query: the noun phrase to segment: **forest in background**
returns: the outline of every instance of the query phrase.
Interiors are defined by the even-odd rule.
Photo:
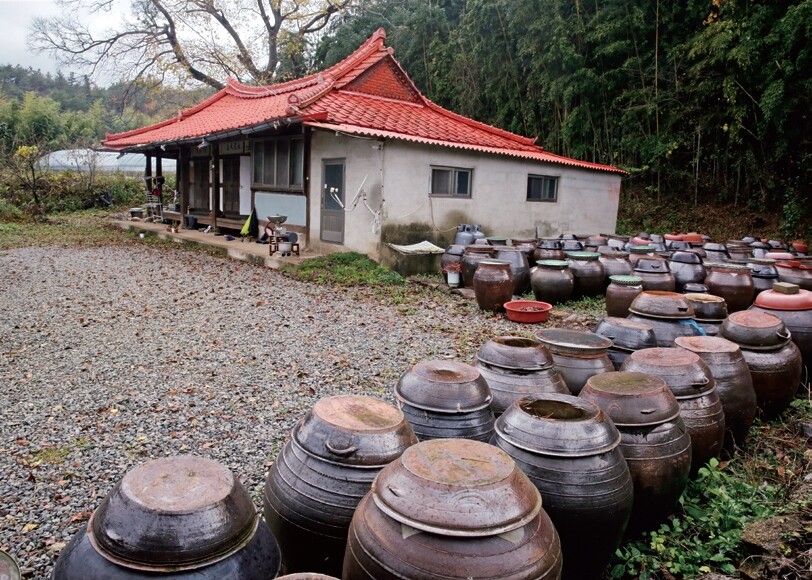
[[[427,97],[446,108],[511,131],[538,138],[538,143],[551,152],[625,168],[630,174],[623,184],[624,198],[645,199],[661,211],[720,205],[762,216],[780,216],[783,235],[810,237],[810,106],[812,86],[812,0],[779,1],[711,0],[670,3],[656,0],[360,0],[338,13],[317,41],[301,47],[307,58],[282,61],[278,79],[324,68],[346,56],[378,28],[384,27],[396,58]],[[11,145],[34,139],[44,141],[50,149],[99,140],[106,131],[121,131],[173,115],[211,93],[209,87],[190,92],[150,83],[95,88],[86,78],[43,75],[36,71],[7,66],[0,68],[0,135],[7,155]]]

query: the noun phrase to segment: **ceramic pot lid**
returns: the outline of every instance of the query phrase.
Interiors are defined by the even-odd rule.
[[[310,454],[334,463],[362,467],[379,468],[395,459],[409,446],[417,443],[417,438],[400,409],[380,399],[356,395],[339,395],[319,399],[314,406],[299,422],[294,429],[293,438],[300,447]]]
[[[538,331],[535,334],[536,338],[546,345],[547,345],[551,352],[563,354],[599,354],[608,350],[612,345],[612,340],[594,333],[567,329],[552,328]]]
[[[767,290],[758,294],[755,299],[754,305],[764,309],[788,311],[803,310],[812,310],[812,291],[799,288],[797,294],[785,294],[771,290]]]
[[[594,332],[611,340],[614,348],[620,348],[628,350],[636,350],[656,346],[656,335],[652,326],[639,321],[616,317],[604,317],[595,327]]]
[[[702,260],[701,256],[697,253],[693,251],[685,250],[678,250],[673,253],[670,259],[671,261],[680,263],[697,264],[702,264]]]
[[[677,346],[695,353],[720,354],[732,354],[740,351],[740,347],[735,343],[724,338],[711,336],[682,336],[675,338],[674,342]]]
[[[92,546],[105,559],[128,568],[150,571],[171,571],[196,569],[224,559],[242,548],[254,534],[259,521],[250,495],[227,467],[209,459],[187,455],[156,459],[129,471],[95,511],[88,522],[87,535]]]
[[[476,368],[469,364],[446,360],[431,360],[418,363],[401,376],[394,390],[396,397],[401,401],[419,409],[444,413],[461,413],[474,411],[488,407],[492,398],[487,382]]]
[[[620,444],[620,433],[600,408],[587,400],[565,394],[543,394],[545,395],[523,397],[506,409],[496,422],[495,429],[497,434],[511,445],[534,454],[558,457],[585,457],[609,452]]]
[[[505,369],[528,370],[545,370],[554,364],[551,353],[540,341],[529,338],[510,336],[501,336],[487,341],[477,352],[476,359],[485,364]]]
[[[688,319],[693,318],[694,314],[693,308],[684,295],[673,292],[659,291],[642,291],[633,301],[629,309],[630,312],[643,316],[665,319]]]
[[[691,398],[712,392],[715,388],[715,382],[712,373],[707,365],[696,353],[680,348],[672,347],[664,348],[663,347],[642,349],[634,352],[624,361],[621,370],[639,372],[657,376],[663,379],[677,399],[686,398]]]
[[[691,305],[694,311],[694,318],[699,321],[706,322],[720,322],[724,320],[728,314],[726,301],[721,297],[710,294],[700,293],[685,293],[685,298]]]
[[[594,261],[600,259],[600,254],[596,252],[582,251],[567,251],[565,255],[569,259],[583,261]]]
[[[667,261],[660,258],[642,258],[637,261],[634,270],[635,272],[654,273],[666,273],[671,272]]]
[[[616,426],[639,427],[657,425],[673,420],[680,416],[680,407],[676,398],[662,378],[644,373],[625,371],[613,371],[592,376],[587,381],[579,396],[598,405],[612,420]]]
[[[762,348],[771,349],[778,348],[785,344],[792,337],[783,320],[775,315],[757,310],[745,310],[732,313],[722,324],[719,330],[720,335],[746,348]]]
[[[378,507],[391,518],[416,529],[445,536],[480,537],[500,534],[522,527],[534,518],[541,509],[541,497],[537,489],[504,451],[486,443],[464,439],[438,439],[419,443],[405,451],[403,455],[382,470],[372,484],[372,497]]]

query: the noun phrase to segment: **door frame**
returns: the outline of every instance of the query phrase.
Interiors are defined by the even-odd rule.
[[[325,203],[327,192],[327,184],[326,180],[327,166],[332,165],[339,165],[342,167],[341,200],[342,204],[346,204],[346,158],[330,158],[326,159],[322,159],[322,187],[320,193],[320,204],[321,208],[320,225],[320,241],[328,243],[344,244],[346,229],[346,225],[345,212],[343,208],[339,210],[325,209]],[[325,217],[331,216],[340,217],[341,227],[339,240],[325,238],[325,227],[324,229]],[[339,233],[336,229],[330,232]]]

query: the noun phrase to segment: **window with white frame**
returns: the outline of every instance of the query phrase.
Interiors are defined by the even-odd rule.
[[[266,140],[253,142],[253,176],[252,180],[255,187],[303,191],[304,142],[302,137],[280,137]]]
[[[529,175],[527,186],[527,201],[536,201],[553,202],[557,201],[557,193],[558,177],[537,175]]]
[[[472,170],[463,168],[443,167],[431,166],[431,173],[430,195],[442,197],[471,197]]]

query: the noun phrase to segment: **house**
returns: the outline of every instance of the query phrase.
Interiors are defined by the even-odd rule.
[[[164,212],[173,220],[187,213],[198,216],[198,223],[239,229],[254,206],[260,219],[277,214],[288,216],[285,227],[298,233],[301,245],[319,253],[354,250],[386,262],[390,251],[385,243],[406,244],[426,240],[445,245],[459,223],[479,223],[488,234],[515,237],[554,235],[567,230],[586,233],[615,232],[622,169],[576,160],[546,152],[531,139],[492,127],[443,109],[423,96],[385,45],[386,34],[381,28],[345,60],[321,72],[293,81],[266,86],[251,86],[229,79],[225,88],[174,118],[128,132],[107,135],[103,145],[112,150],[147,154],[147,175],[152,175],[152,158],[160,174],[163,159],[176,159],[181,202],[181,213]]]

